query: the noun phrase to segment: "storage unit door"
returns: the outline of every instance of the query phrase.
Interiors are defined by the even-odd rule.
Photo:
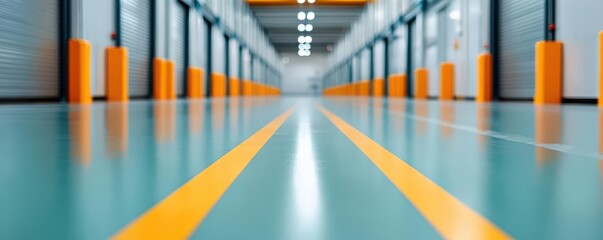
[[[407,41],[405,25],[401,25],[396,28],[388,49],[389,53],[388,52],[389,62],[388,60],[389,68],[389,74],[395,74],[406,73],[406,64],[407,56],[406,49],[407,49],[406,45]]]
[[[2,1],[0,8],[0,30],[2,37],[0,37],[0,99],[31,98],[58,98],[60,82],[59,65],[60,18],[58,0],[30,1]]]
[[[535,61],[535,43],[544,39],[544,0],[506,0],[504,1],[499,1],[499,28],[497,33],[499,46],[499,64],[496,64],[499,68],[498,78],[500,94],[500,98],[515,99],[531,99],[534,93]]]
[[[212,47],[212,25],[208,20],[204,18],[203,22],[203,26],[204,36],[202,40],[202,44],[204,47],[204,51],[205,55],[203,67],[205,71],[204,81],[205,83],[204,88],[204,92],[205,96],[210,96],[211,83],[210,78],[211,80],[212,64],[212,56],[213,52]]]
[[[360,79],[361,81],[370,80],[370,60],[371,56],[370,55],[371,53],[369,49],[366,48],[361,51],[360,68]]]
[[[379,39],[375,44],[373,48],[373,79],[382,78],[386,77],[385,76],[385,40],[383,39]]]
[[[407,38],[407,46],[408,44],[407,53],[407,67],[408,83],[410,83],[409,90],[414,80],[414,73],[417,67],[421,65],[417,56],[417,52],[418,47],[416,33],[417,33],[416,28],[416,23],[413,19],[413,21],[409,22],[407,32],[408,33]],[[409,92],[412,94],[412,91]],[[408,95],[411,96],[413,95]]]
[[[440,18],[440,14],[439,9],[431,9],[426,15],[425,43],[426,48],[425,51],[425,67],[429,70],[428,81],[428,94],[431,98],[439,95],[439,78],[440,74],[439,71],[439,67],[441,59],[442,52],[445,52],[440,50],[441,45],[441,41],[440,30],[439,24]]]
[[[185,92],[187,61],[187,49],[186,42],[187,30],[186,32],[187,11],[186,7],[178,0],[174,0],[170,6],[170,56],[171,60],[175,61],[176,83],[176,87],[177,95],[182,96]]]
[[[129,80],[128,84],[129,90],[129,95],[133,97],[144,97],[150,95],[150,88],[151,50],[151,1],[131,0],[121,0],[120,30],[121,38],[121,46],[128,48],[128,73]]]
[[[236,39],[232,38],[229,41],[229,77],[233,77],[240,78],[239,67],[239,61],[240,63],[239,56],[240,52],[239,51],[239,45]]]

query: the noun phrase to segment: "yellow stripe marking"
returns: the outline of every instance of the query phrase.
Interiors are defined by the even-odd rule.
[[[318,106],[324,115],[370,159],[384,174],[408,199],[442,236],[447,239],[511,239],[511,237],[488,220],[471,209],[428,178],[386,149],[323,107]]]
[[[268,124],[249,138],[240,144],[203,171],[194,177],[168,196],[114,235],[112,239],[186,239],[198,227],[220,198],[253,158],[293,112],[293,107]]]

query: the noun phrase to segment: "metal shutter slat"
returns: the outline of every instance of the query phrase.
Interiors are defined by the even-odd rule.
[[[128,85],[130,96],[139,97],[148,96],[150,92],[150,83],[151,49],[151,34],[150,30],[151,16],[151,2],[142,0],[123,0],[121,4],[121,39],[122,45],[128,49],[129,81]]]
[[[500,62],[499,66],[500,88],[500,95],[504,98],[533,98],[534,86],[535,43],[543,39],[544,13],[544,1],[540,0],[506,0],[499,3],[500,26],[498,31],[499,41]]]
[[[176,89],[178,95],[184,95],[186,70],[186,50],[185,29],[186,9],[178,0],[174,0],[171,5],[171,29],[172,33],[170,37],[172,44],[171,44],[173,51],[172,56],[175,63],[176,79]]]
[[[59,4],[57,0],[34,1],[4,0],[0,9],[0,32],[2,32],[2,39],[0,39],[0,84],[0,98],[59,98],[59,74]]]

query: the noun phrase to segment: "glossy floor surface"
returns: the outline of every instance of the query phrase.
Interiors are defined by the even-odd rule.
[[[593,106],[572,105],[537,107],[527,103],[499,103],[479,105],[468,101],[451,102],[394,100],[361,98],[246,98],[167,102],[133,101],[127,104],[96,103],[89,106],[71,106],[58,104],[0,105],[0,239],[96,239],[130,237],[136,228],[156,233],[196,239],[435,239],[446,238],[603,239],[603,111]]]

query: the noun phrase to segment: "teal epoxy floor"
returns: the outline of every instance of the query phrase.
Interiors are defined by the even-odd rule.
[[[269,141],[228,190],[192,237],[206,239],[428,239],[440,237],[433,228],[406,199],[361,152],[320,113],[314,105],[319,103],[385,147],[511,235],[520,239],[600,239],[603,235],[603,167],[601,160],[601,124],[603,116],[595,106],[536,107],[521,103],[498,103],[490,105],[477,105],[472,102],[411,101],[358,98],[251,98],[247,99],[163,102],[134,101],[126,105],[98,103],[88,107],[71,107],[60,104],[0,106],[0,239],[90,239],[107,238],[290,107],[297,104],[298,108]]]

